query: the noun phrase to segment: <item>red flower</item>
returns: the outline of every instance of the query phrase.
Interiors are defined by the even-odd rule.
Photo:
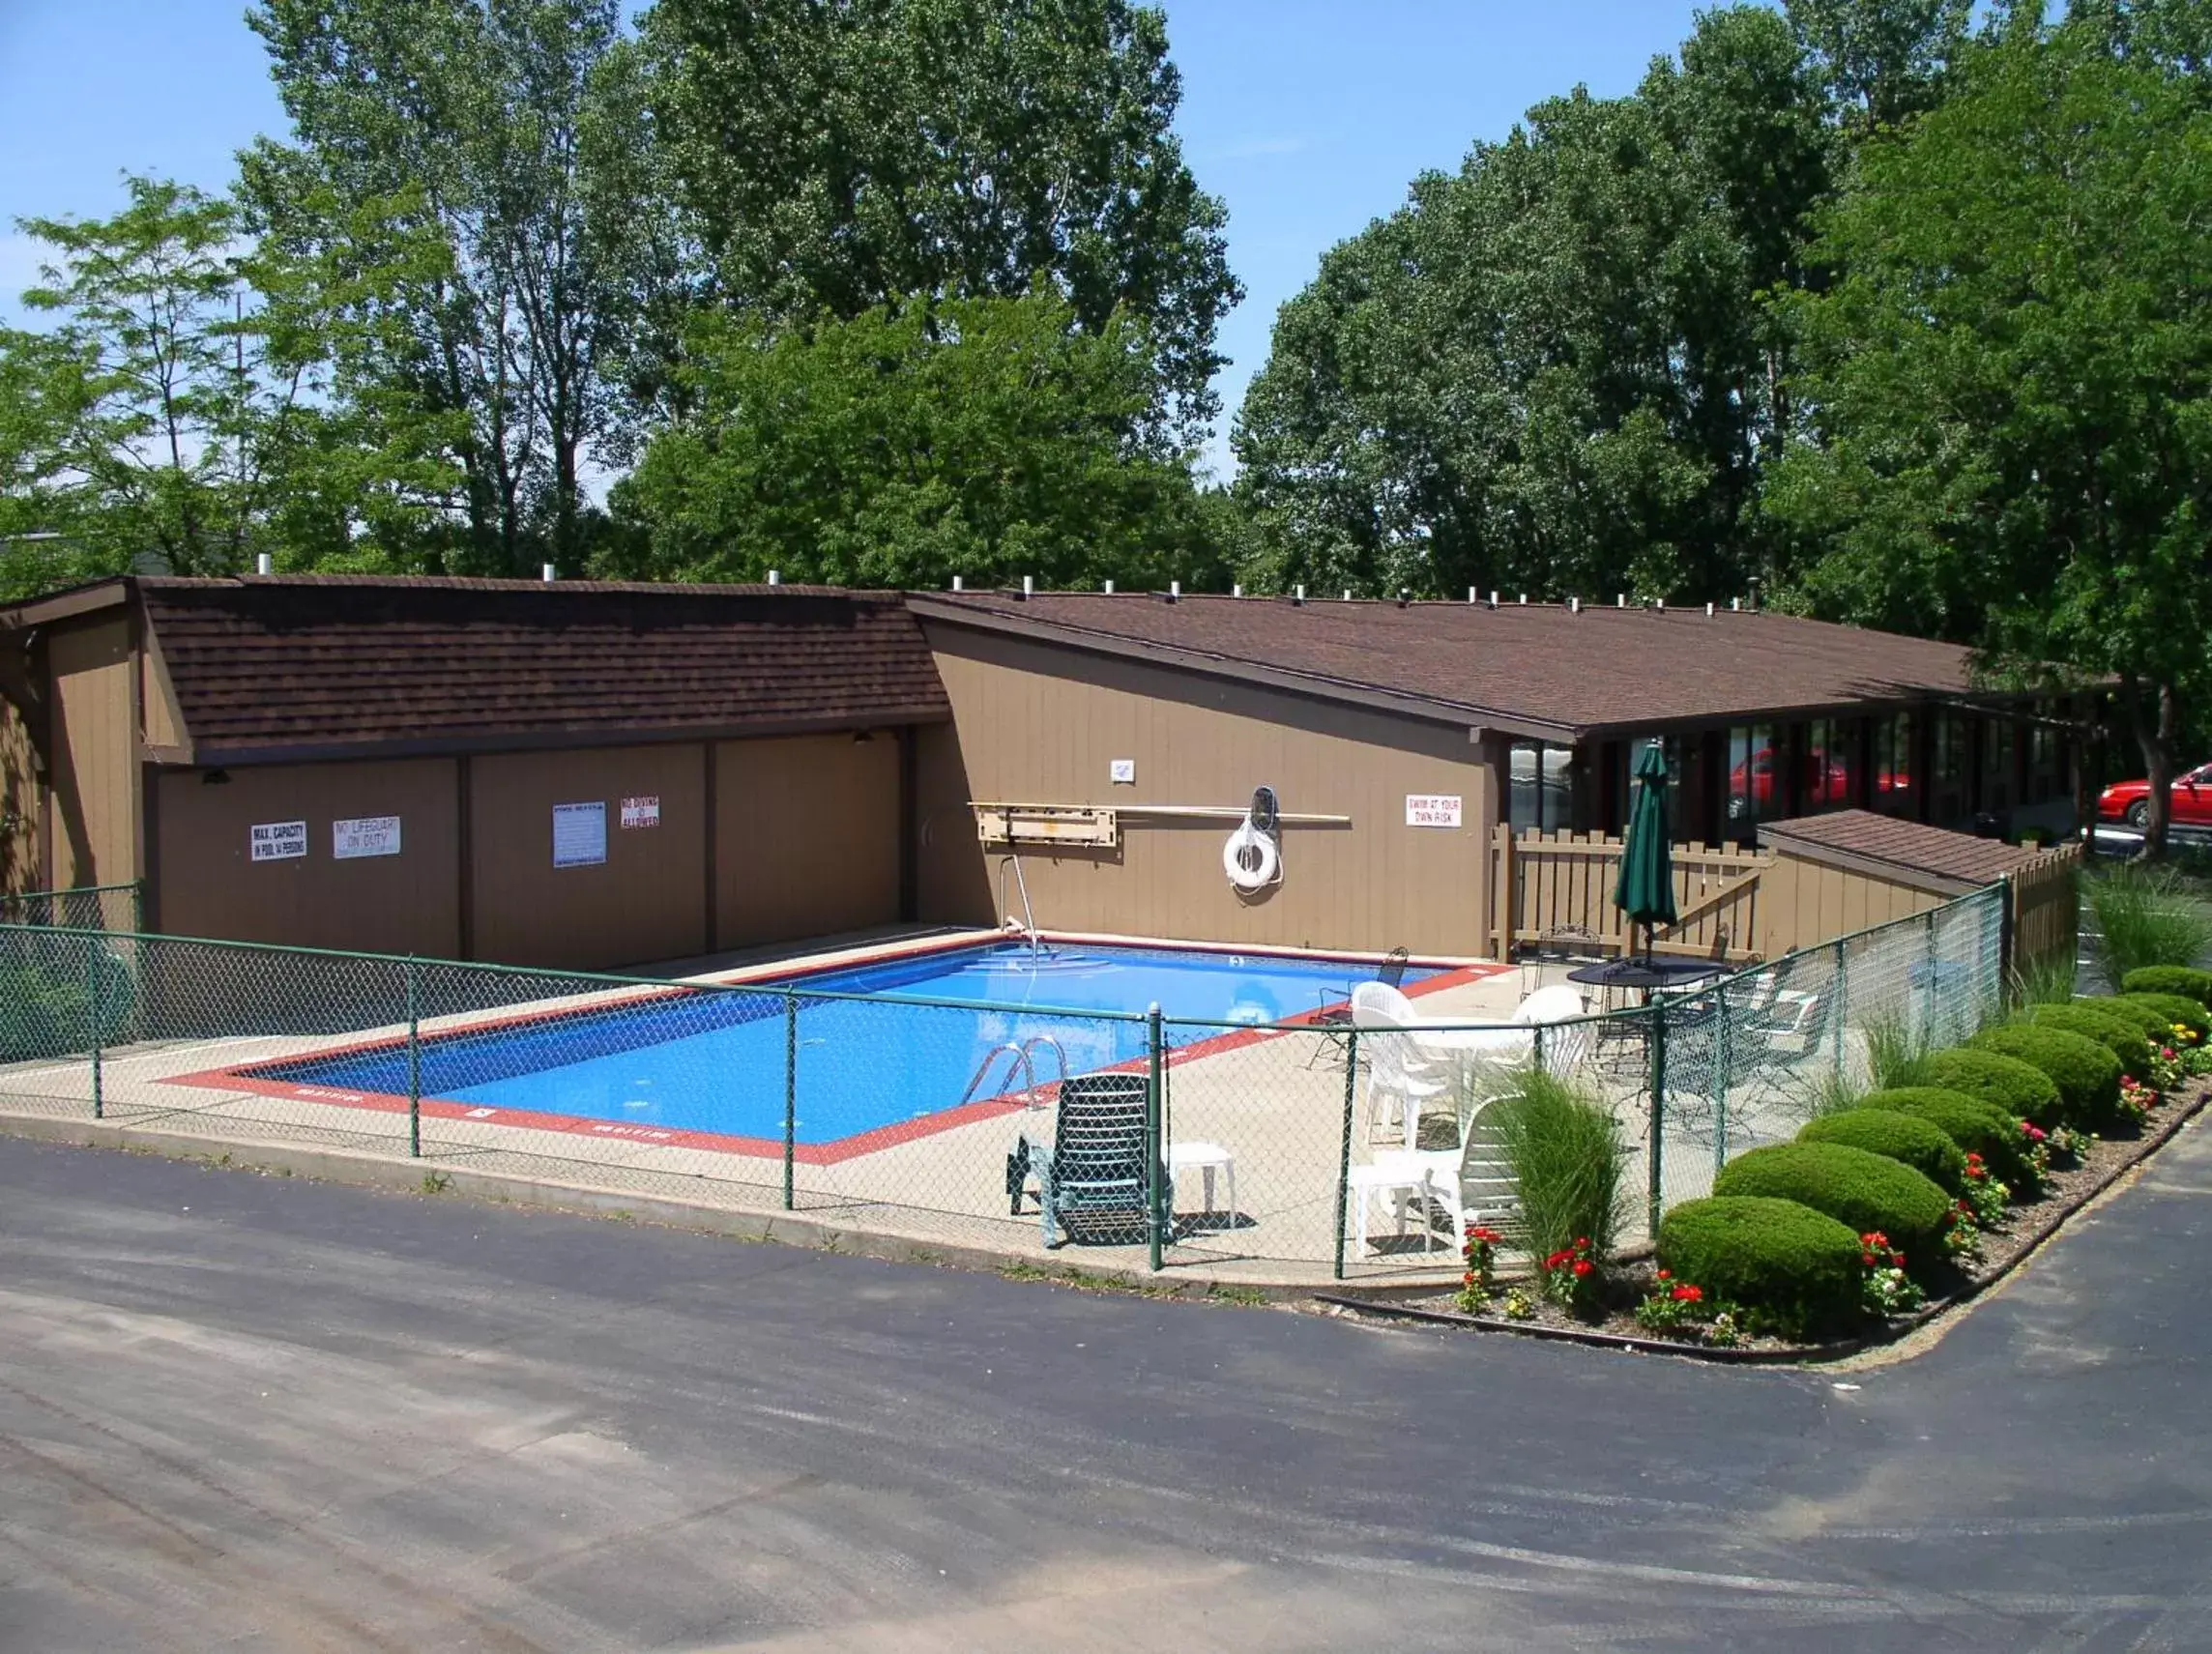
[[[1703,1295],[1701,1288],[1695,1285],[1685,1284],[1674,1288],[1670,1295],[1674,1301],[1693,1303],[1702,1301]]]
[[[1587,1277],[1592,1271],[1593,1266],[1588,1261],[1578,1259],[1572,1266],[1574,1275],[1578,1278]]]
[[[1667,1281],[1672,1279],[1671,1272],[1664,1267],[1656,1271],[1656,1279],[1660,1281]]]

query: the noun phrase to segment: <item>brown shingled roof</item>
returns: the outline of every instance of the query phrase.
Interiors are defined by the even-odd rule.
[[[1349,601],[1191,595],[1173,601],[1145,595],[917,594],[912,600],[924,619],[977,624],[1224,670],[1245,665],[1325,691],[1361,690],[1425,706],[1450,717],[1580,736],[1705,720],[1819,712],[1867,703],[1959,695],[1969,689],[1968,652],[1960,647],[1775,614],[1586,607],[1577,614],[1560,605]]]
[[[1763,847],[1888,874],[1896,881],[1942,894],[1957,894],[1990,885],[2035,859],[2038,853],[2005,843],[1855,809],[1764,824],[1758,830]]]
[[[134,584],[199,763],[306,757],[362,750],[447,750],[715,733],[761,734],[945,719],[950,709],[920,631],[897,595],[798,587],[684,587],[442,579],[313,576],[222,580],[143,577]]]

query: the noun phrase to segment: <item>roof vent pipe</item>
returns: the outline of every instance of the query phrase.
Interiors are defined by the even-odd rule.
[[[273,574],[273,553],[263,552],[256,555],[256,573],[261,576],[269,576]]]
[[[1526,593],[1519,595],[1519,604],[1522,606],[1527,606],[1528,598]]]
[[[1495,610],[1499,606],[1499,593],[1494,589],[1489,594],[1488,605],[1490,609]]]
[[[951,592],[960,593],[964,590],[964,578],[960,575],[956,574],[951,577]]]
[[[1739,598],[1732,598],[1731,607],[1732,612],[1740,612],[1741,606],[1741,599]]]
[[[1580,601],[1579,596],[1571,596],[1569,600],[1570,614],[1580,614]]]
[[[1034,587],[1033,576],[1024,574],[1022,581],[1022,595],[1025,600],[1034,595]]]
[[[1409,593],[1407,589],[1401,588],[1397,595],[1397,605],[1402,609],[1407,607],[1409,602]]]
[[[1664,598],[1655,599],[1655,608],[1657,613],[1664,614],[1666,610],[1666,602]]]
[[[1241,598],[1244,595],[1244,589],[1241,583],[1237,583],[1233,585],[1232,596]]]
[[[1716,611],[1716,607],[1713,601],[1708,600],[1705,606],[1705,612],[1706,618],[1714,618]]]
[[[781,585],[780,569],[771,568],[768,571],[767,580],[768,585],[773,587]]]
[[[1353,595],[1352,589],[1345,589],[1342,595],[1344,601],[1349,602],[1353,599]]]
[[[1616,608],[1625,609],[1626,605],[1625,594],[1616,594]]]
[[[1116,591],[1116,583],[1114,579],[1109,578],[1103,581],[1103,591],[1105,595],[1114,595]]]
[[[1747,608],[1754,613],[1759,611],[1760,605],[1759,598],[1761,582],[1759,577],[1754,576],[1747,579],[1748,592]]]
[[[1479,595],[1477,589],[1471,586],[1468,589],[1467,601],[1471,607],[1479,602]]]
[[[1295,587],[1294,599],[1295,604],[1303,605],[1306,599],[1306,589],[1303,584],[1299,584]]]
[[[1173,602],[1179,600],[1180,593],[1180,587],[1179,580],[1171,580],[1168,601]]]

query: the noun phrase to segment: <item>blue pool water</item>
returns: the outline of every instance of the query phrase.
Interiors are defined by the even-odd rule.
[[[1352,984],[1373,973],[1364,966],[1266,954],[1234,955],[1101,946],[1053,946],[1037,958],[1026,943],[957,949],[795,977],[797,1015],[792,1027],[782,991],[678,992],[640,1002],[426,1037],[419,1047],[421,1095],[491,1110],[520,1110],[652,1128],[781,1141],[787,1049],[796,1043],[797,1142],[821,1146],[923,1117],[960,1105],[984,1062],[1004,1045],[1047,1037],[1032,1049],[1039,1083],[1069,1074],[1104,1069],[1145,1054],[1145,1024],[1084,1012],[1142,1013],[1150,1003],[1198,1025],[1271,1023],[1347,1000]],[[253,1077],[325,1088],[402,1095],[409,1088],[405,1047],[388,1046],[254,1066]],[[1017,1090],[1011,1059],[1001,1054],[974,1097]],[[1219,1034],[1220,1027],[1172,1024],[1164,1036],[1177,1045]],[[1437,973],[1413,968],[1409,984]],[[870,996],[865,999],[813,998],[825,993]]]

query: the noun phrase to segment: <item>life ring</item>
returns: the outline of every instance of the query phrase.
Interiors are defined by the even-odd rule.
[[[1280,880],[1281,855],[1275,839],[1247,819],[1226,840],[1223,852],[1224,871],[1231,884],[1241,893],[1253,893]]]

